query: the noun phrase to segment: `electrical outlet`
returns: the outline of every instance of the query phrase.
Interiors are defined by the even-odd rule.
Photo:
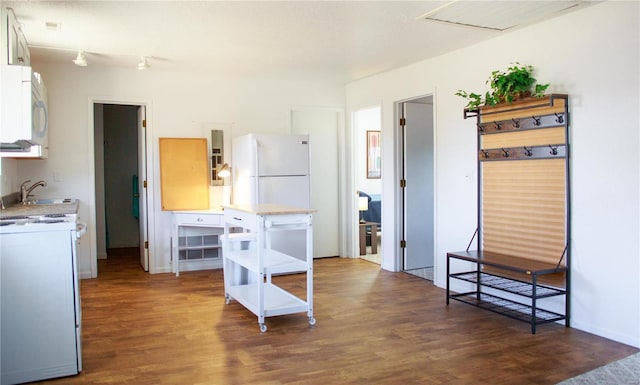
[[[54,171],[53,174],[53,178],[55,182],[62,182],[63,180],[62,173],[59,171]]]

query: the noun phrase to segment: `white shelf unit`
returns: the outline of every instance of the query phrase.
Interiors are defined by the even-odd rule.
[[[315,325],[316,321],[313,315],[313,269],[312,210],[275,205],[257,205],[253,206],[230,206],[224,208],[225,234],[223,238],[223,262],[226,303],[235,300],[257,316],[261,333],[268,329],[264,321],[266,317],[306,312],[310,325]],[[302,260],[271,249],[271,233],[278,231],[290,231],[303,229],[306,233],[306,260]],[[282,289],[272,282],[273,274],[306,273],[306,298],[301,298]],[[239,228],[245,231],[239,233],[230,231]]]
[[[224,232],[223,215],[220,211],[187,211],[179,212],[175,211],[173,215],[173,227],[171,251],[172,270],[178,277],[181,270],[185,271],[193,270],[222,268],[221,238]]]

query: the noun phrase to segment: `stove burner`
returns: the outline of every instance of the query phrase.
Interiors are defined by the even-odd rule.
[[[30,217],[22,215],[17,215],[15,216],[9,216],[1,218],[1,220],[12,220],[27,219]]]
[[[48,215],[44,215],[44,217],[49,218],[62,218],[66,217],[66,214],[46,214]]]
[[[11,221],[7,221],[5,222],[0,222],[0,226],[5,226],[14,224],[17,222]]]
[[[30,223],[45,223],[49,224],[54,223],[58,223],[65,222],[64,220],[60,219],[51,219],[47,220],[36,220]]]

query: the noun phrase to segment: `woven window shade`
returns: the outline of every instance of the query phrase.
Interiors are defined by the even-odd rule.
[[[561,259],[566,243],[566,192],[565,159],[542,159],[536,160],[488,162],[482,163],[482,250],[547,262],[556,264]]]

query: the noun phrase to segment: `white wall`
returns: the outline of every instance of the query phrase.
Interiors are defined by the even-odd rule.
[[[209,122],[233,122],[233,136],[251,132],[288,132],[291,106],[343,108],[344,104],[344,85],[330,83],[323,79],[309,80],[246,79],[240,80],[195,73],[160,73],[153,70],[142,71],[116,68],[76,67],[71,64],[45,63],[34,63],[34,68],[43,74],[49,93],[50,111],[50,151],[48,160],[18,160],[16,176],[11,171],[11,164],[8,164],[8,184],[27,179],[48,181],[47,197],[72,197],[81,200],[79,216],[87,221],[93,208],[89,206],[92,188],[89,178],[92,167],[89,156],[93,143],[90,139],[94,124],[89,121],[90,100],[98,99],[148,102],[152,104],[151,114],[147,116],[148,126],[152,133],[153,164],[150,172],[156,182],[152,192],[154,205],[155,223],[151,231],[156,242],[151,245],[150,252],[155,261],[151,266],[152,272],[170,271],[170,246],[171,214],[160,210],[158,154],[158,137],[201,137],[207,133],[202,129]],[[80,257],[80,270],[83,277],[90,276],[91,261],[89,242],[96,242],[86,236],[81,240]],[[62,177],[63,182],[53,182],[54,171]]]
[[[11,193],[18,192],[19,188],[17,177],[17,160],[8,158],[0,158],[0,177],[1,181],[0,186],[0,196],[5,196]]]
[[[569,93],[571,118],[572,260],[572,326],[595,334],[640,347],[640,273],[639,104],[639,2],[605,2],[439,57],[349,84],[346,90],[348,112],[382,100],[383,162],[383,177],[396,179],[393,102],[431,93],[435,93],[436,136],[436,285],[445,286],[445,252],[464,249],[476,227],[476,132],[473,119],[463,120],[461,112],[466,102],[453,94],[458,90],[485,91],[484,82],[492,70],[505,68],[512,62],[534,65],[541,83],[551,82],[550,92]],[[399,266],[394,258],[397,234],[387,231],[383,233],[383,267],[392,271]],[[393,227],[397,217],[393,205],[384,205],[383,222]],[[383,183],[385,201],[397,201],[393,183]]]

